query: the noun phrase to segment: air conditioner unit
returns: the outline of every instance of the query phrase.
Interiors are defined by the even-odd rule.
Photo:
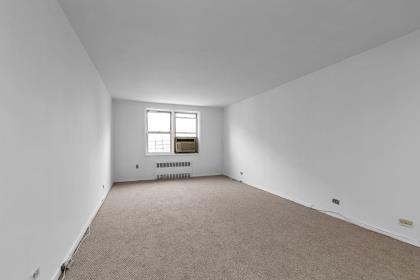
[[[175,137],[175,153],[197,153],[198,149],[197,148],[197,137]]]

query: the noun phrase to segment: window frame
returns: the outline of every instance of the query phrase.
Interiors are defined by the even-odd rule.
[[[196,131],[195,133],[185,132],[177,132],[180,134],[191,134],[191,135],[195,134],[198,140],[198,133],[199,123],[198,125],[199,120],[198,116],[198,112],[194,112],[178,111],[174,111],[173,114],[173,118],[174,126],[173,131],[174,129],[174,137],[178,137],[176,136],[177,134],[176,121],[177,117],[176,115],[177,113],[184,114],[193,114],[195,115],[196,125]],[[178,118],[193,119],[193,118],[178,117]],[[182,136],[185,137],[195,137],[193,136]]]
[[[184,154],[175,153],[174,148],[174,143],[176,135],[175,119],[176,113],[196,114],[196,132],[197,142],[200,142],[200,111],[177,110],[171,109],[166,109],[146,108],[144,113],[145,115],[145,156],[173,156],[171,155],[179,156],[191,156],[198,155],[200,152]],[[149,152],[149,144],[148,137],[149,133],[153,133],[156,134],[160,133],[164,134],[168,134],[168,132],[154,132],[148,130],[148,112],[164,112],[170,114],[170,152]]]
[[[173,144],[172,137],[173,137],[172,133],[173,129],[172,116],[172,112],[169,110],[150,109],[146,109],[145,114],[145,139],[146,155],[166,155],[171,153],[173,148],[172,149]],[[149,129],[148,124],[149,126],[148,117],[148,113],[150,112],[165,113],[169,113],[170,117],[170,128],[169,132],[157,131],[149,131]],[[149,152],[149,134],[169,134],[170,136],[170,151],[168,152]]]

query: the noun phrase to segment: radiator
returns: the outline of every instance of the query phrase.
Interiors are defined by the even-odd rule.
[[[192,162],[188,161],[176,161],[172,162],[157,162],[155,166],[155,171],[156,179],[159,180],[164,180],[181,179],[190,178],[192,173]]]

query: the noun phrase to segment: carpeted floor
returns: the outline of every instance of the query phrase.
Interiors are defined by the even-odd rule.
[[[185,180],[118,184],[114,186],[92,225],[90,235],[81,246],[65,279],[102,280],[136,279],[141,280],[174,279],[236,279],[247,280],[270,279],[320,279],[389,280],[420,279],[420,249],[328,216],[265,192],[220,176]]]

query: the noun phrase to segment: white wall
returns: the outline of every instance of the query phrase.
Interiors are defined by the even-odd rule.
[[[198,176],[217,175],[222,174],[223,160],[223,109],[219,108],[185,106],[118,100],[113,100],[112,104],[113,134],[113,147],[114,169],[113,176],[115,181],[151,180],[155,178],[155,163],[159,162],[184,160],[193,162],[193,176]],[[148,108],[165,109],[174,109],[196,111],[200,113],[200,124],[199,154],[189,155],[145,156],[145,110]],[[136,169],[136,164],[139,164],[139,169]]]
[[[260,188],[305,204],[339,212],[359,222],[363,222],[394,234],[405,236],[408,242],[420,245],[420,187],[419,170],[420,146],[420,35],[419,31],[279,87],[225,108],[225,174]],[[414,221],[415,227],[411,229],[399,226],[398,220],[401,216]],[[332,206],[331,198],[341,199],[341,206]]]
[[[40,279],[52,279],[111,185],[110,170],[111,155],[110,150],[110,120],[111,104],[109,95],[90,60],[61,10],[56,0],[25,1],[21,0],[5,0],[0,3],[0,209],[0,278],[10,280],[28,280],[35,268],[40,267]]]

